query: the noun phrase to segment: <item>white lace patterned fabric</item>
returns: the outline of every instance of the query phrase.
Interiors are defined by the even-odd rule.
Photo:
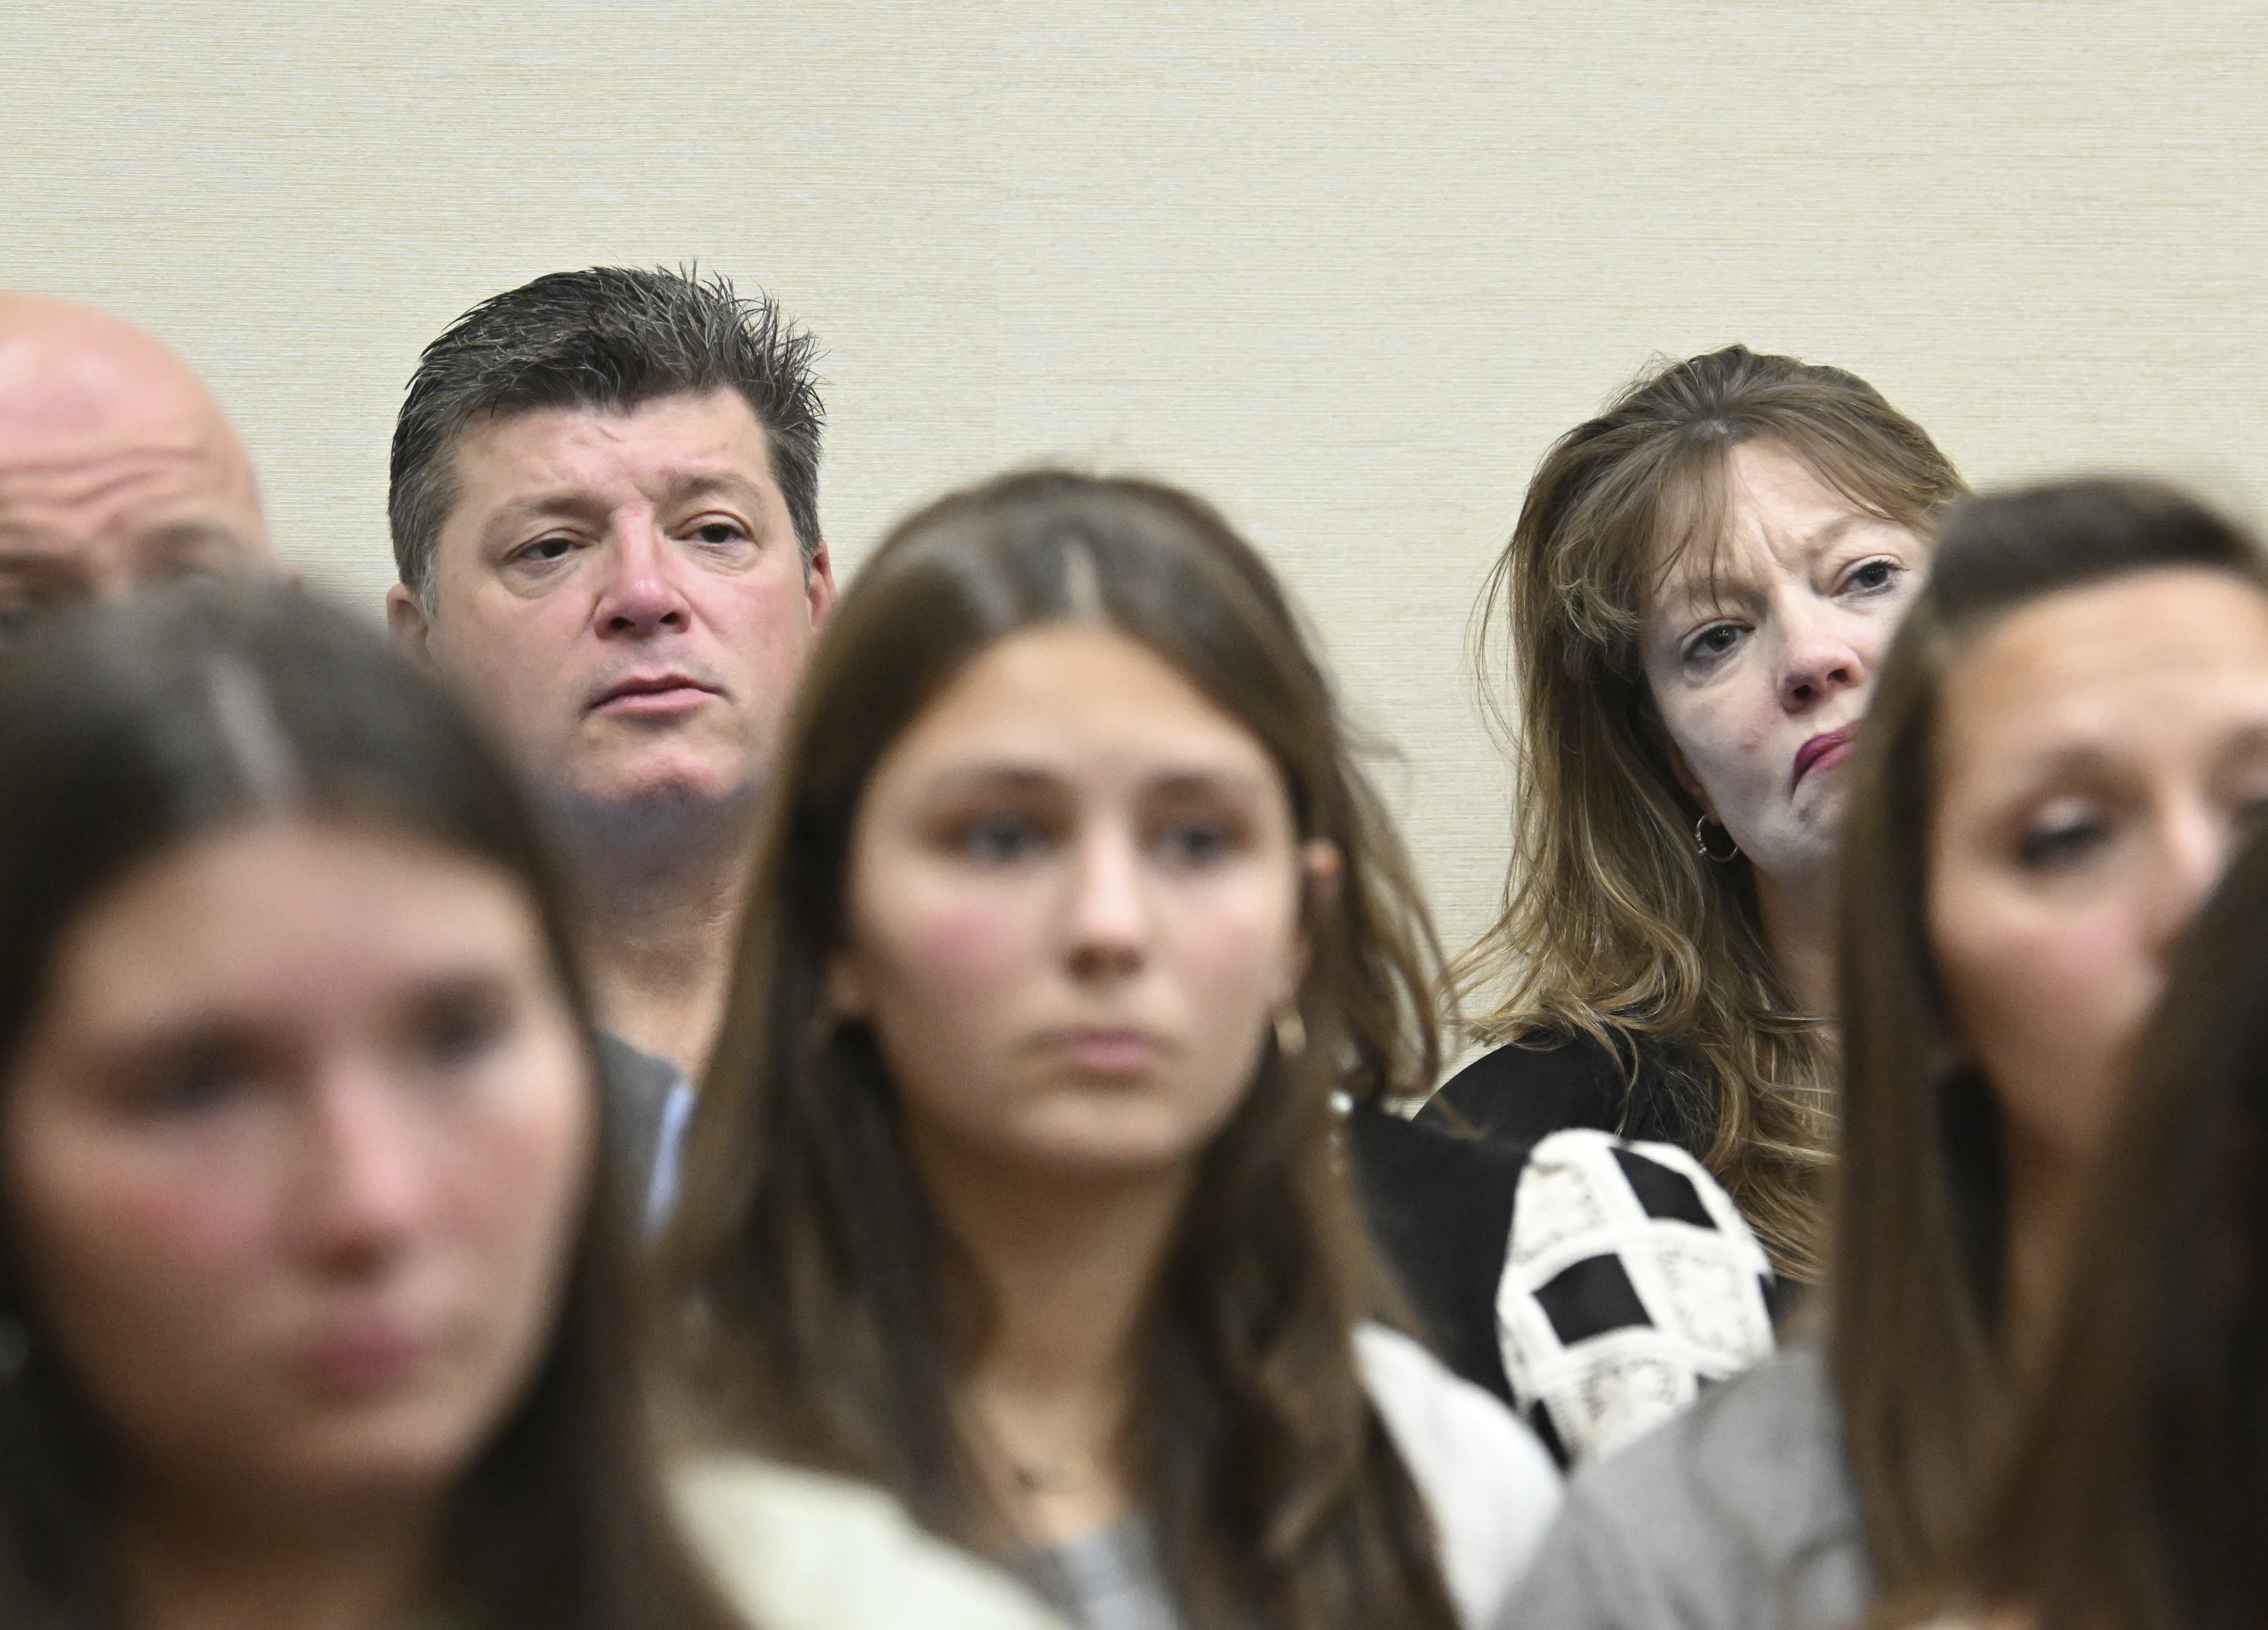
[[[1505,1369],[1521,1412],[1570,1465],[1597,1457],[1659,1425],[1692,1401],[1703,1385],[1738,1374],[1773,1351],[1769,1261],[1731,1199],[1697,1160],[1672,1145],[1628,1142],[1601,1132],[1573,1129],[1538,1142],[1519,1181],[1497,1307]]]

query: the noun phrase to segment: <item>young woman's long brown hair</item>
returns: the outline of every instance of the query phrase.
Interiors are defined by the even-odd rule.
[[[1877,1585],[1889,1597],[1936,1577],[1958,1552],[2005,1421],[2008,1391],[1999,1324],[2004,1187],[1996,1103],[1988,1082],[1952,1063],[1954,1052],[1925,917],[1941,686],[1954,662],[2004,616],[2048,594],[2140,572],[2192,566],[2224,572],[2268,590],[2268,564],[2251,537],[2179,492],[2145,482],[2093,480],[2060,483],[1970,502],[1948,519],[1932,579],[1908,613],[1881,678],[1862,739],[1843,847],[1842,977],[1845,1080],[1830,1296],[1830,1361]]]
[[[1484,696],[1503,726],[1514,765],[1512,853],[1502,914],[1454,970],[1470,1004],[1491,1003],[1474,1028],[1479,1039],[1502,1044],[1542,1029],[1653,1042],[1694,1088],[1712,1141],[1697,1152],[1738,1203],[1785,1276],[1817,1279],[1833,1051],[1813,1016],[1794,1012],[1762,936],[1749,864],[1713,865],[1694,851],[1698,804],[1679,785],[1641,661],[1643,622],[1668,548],[1714,553],[1724,535],[1726,454],[1738,444],[1777,442],[1859,509],[1926,536],[1939,511],[1966,491],[1955,468],[1917,424],[1851,372],[1734,346],[1664,368],[1554,444],[1539,468],[1479,609],[1484,673],[1497,641],[1507,648],[1517,717],[1504,719],[1491,683]]]
[[[866,564],[831,619],[782,751],[725,1027],[696,1115],[664,1276],[698,1402],[732,1436],[777,1456],[880,1481],[939,1532],[983,1545],[1002,1531],[952,1403],[954,1387],[983,1340],[987,1316],[971,1274],[924,1198],[895,1124],[892,1085],[868,1030],[829,1013],[823,972],[843,932],[846,856],[863,792],[883,754],[975,658],[1018,629],[1095,619],[1150,648],[1259,740],[1282,772],[1299,837],[1335,844],[1345,866],[1335,904],[1311,914],[1309,963],[1298,1001],[1310,1040],[1294,1057],[1270,1047],[1242,1105],[1203,1154],[1147,1315],[1127,1464],[1168,1578],[1191,1625],[1446,1626],[1454,1622],[1420,1499],[1359,1378],[1349,1336],[1386,1294],[1332,1153],[1334,1091],[1373,1097],[1423,1088],[1436,1066],[1431,934],[1404,858],[1349,751],[1335,702],[1276,583],[1256,555],[1208,507],[1164,486],[1043,472],[1006,477],[942,500],[902,524]]]
[[[257,687],[276,724],[292,812],[417,840],[490,865],[524,888],[539,910],[554,967],[588,1040],[590,1025],[553,874],[515,781],[455,705],[396,658],[368,627],[290,588],[249,586],[168,591],[122,609],[86,609],[0,659],[0,1085],[35,1020],[48,970],[65,935],[105,892],[166,852],[274,806],[280,789],[261,785],[216,697],[216,669]],[[738,1624],[677,1538],[657,1468],[635,1354],[628,1200],[603,1171],[581,1219],[550,1347],[526,1395],[470,1469],[452,1504],[441,1574],[465,1624],[496,1630],[536,1625],[578,1630],[723,1630]],[[28,1335],[27,1361],[0,1381],[0,1622],[18,1630],[106,1630],[122,1622],[106,1521],[116,1456],[22,1295],[6,1195],[0,1191],[0,1312]]]
[[[2167,991],[2135,1049],[2136,1069],[2099,1162],[2095,1197],[2075,1239],[2084,1292],[2071,1298],[1998,1494],[1979,1526],[1959,1584],[1970,1601],[2021,1612],[2040,1630],[2248,1630],[2268,1612],[2268,842],[2255,839],[2190,930],[2170,964]]]

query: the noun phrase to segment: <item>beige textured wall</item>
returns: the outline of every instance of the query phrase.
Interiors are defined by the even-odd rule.
[[[1980,481],[2104,463],[2173,470],[2250,501],[2268,490],[2267,14],[2254,5],[2186,4],[824,4],[119,3],[0,0],[0,282],[104,303],[149,322],[208,372],[254,447],[282,549],[337,592],[372,609],[389,574],[381,507],[389,422],[418,346],[473,300],[543,270],[600,262],[702,262],[773,291],[823,338],[831,418],[821,515],[848,563],[910,503],[1006,464],[1054,457],[1164,473],[1210,493],[1275,557],[1311,611],[1357,712],[1404,754],[1388,778],[1451,934],[1484,921],[1501,868],[1503,777],[1478,726],[1466,661],[1467,611],[1540,451],[1654,354],[1742,341],[1855,367],[1925,422]]]

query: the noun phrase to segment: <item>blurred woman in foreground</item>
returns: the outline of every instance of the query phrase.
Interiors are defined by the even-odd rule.
[[[171,590],[122,609],[81,611],[39,631],[0,667],[0,1623],[57,1630],[216,1625],[718,1630],[743,1622],[677,1536],[635,1368],[624,1199],[604,1163],[588,1026],[550,876],[515,785],[450,704],[360,625],[286,588]],[[782,1545],[784,1513],[758,1468],[689,1472],[680,1494],[755,1621],[773,1626],[860,1622],[766,1585],[748,1553],[837,1545],[843,1524],[806,1524]],[[911,1581],[935,1586],[959,1624],[1036,1622],[1002,1581],[976,1614],[952,1612],[964,1563],[940,1553]],[[891,1571],[887,1543],[856,1547],[861,1569]]]
[[[2063,483],[1964,505],[1947,522],[1933,574],[1900,631],[1868,719],[1844,845],[1845,1123],[1825,1351],[1803,1344],[1719,1390],[1666,1428],[1582,1477],[1505,1626],[1789,1626],[1852,1622],[1874,1600],[1941,1577],[1968,1536],[2016,1380],[2031,1372],[2062,1303],[2087,1166],[2102,1140],[2132,1037],[2159,991],[2170,947],[2268,796],[2268,569],[2254,540],[2183,496],[2146,483]]]
[[[708,1417],[748,1447],[882,1482],[935,1530],[1011,1562],[1083,1626],[1446,1626],[1492,1612],[1557,1500],[1557,1479],[1535,1441],[1498,1405],[1373,1319],[1386,1294],[1333,1156],[1333,1099],[1421,1089],[1436,1058],[1425,921],[1403,859],[1345,748],[1334,701],[1266,567],[1212,511],[1166,487],[1039,472],[953,495],[902,523],[867,564],[830,620],[783,753],[726,1027],[687,1147],[684,1200],[662,1251]]]
[[[2048,1630],[2237,1630],[2268,1620],[2268,844],[2254,841],[2195,925],[2171,967],[2166,995],[2134,1050],[2135,1074],[2109,1137],[2088,1213],[2070,1251],[2079,1274],[2001,1489],[1984,1516],[1953,1593],[1931,1606],[1991,1610],[1996,1621]]]

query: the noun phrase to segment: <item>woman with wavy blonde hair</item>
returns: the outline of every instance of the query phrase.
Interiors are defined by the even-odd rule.
[[[1716,1389],[1664,1428],[1577,1476],[1564,1516],[1497,1627],[1588,1624],[1625,1630],[1790,1630],[1823,1625],[1893,1624],[1963,1575],[1990,1606],[2038,1606],[2049,1623],[2116,1626],[2257,1621],[2257,1595],[2234,1617],[2220,1537],[2159,1550],[2169,1528],[2244,1515],[2222,1503],[2242,1420],[2218,1414],[2223,1375],[2258,1386],[2211,1302],[2228,1238],[2198,1245],[2249,1159],[2242,1129],[2214,1125],[2233,1160],[2203,1170],[2121,1126],[2131,1069],[2151,1098],[2210,1071],[2257,1034],[2226,1017],[2253,989],[2182,998],[2145,1029],[2167,984],[2194,985],[2176,963],[2183,933],[2268,804],[2268,555],[2246,530],[2173,488],[2130,478],[2060,481],[1969,501],[1946,519],[1939,557],[1887,660],[1853,773],[1839,921],[1843,1051],[1830,1272],[1818,1333]],[[2019,1407],[2052,1357],[2058,1320],[2119,1334],[2026,1476],[2057,1497],[1971,1551]],[[2152,1200],[2180,1222],[2139,1254],[2086,1231],[2096,1184],[2141,1154]],[[2173,1585],[2149,1572],[2159,1560],[2220,1572]],[[2153,1394],[2105,1414],[2104,1400],[2127,1388]],[[2184,1299],[2176,1255],[2205,1287]],[[2213,948],[2241,957],[2216,911]],[[2085,1567],[2046,1580],[2091,1541]],[[2145,1523],[2135,1508],[2180,1484]],[[2184,1355],[2153,1370],[2153,1351]]]
[[[1503,913],[1455,970],[1467,999],[1485,1004],[1475,1034],[1497,1046],[1444,1086],[1430,1112],[1506,1139],[1530,1141],[1567,1126],[1591,1126],[1686,1147],[1726,1184],[1786,1279],[1817,1278],[1821,1184],[1830,1119],[1833,904],[1845,757],[1893,631],[1927,571],[1935,517],[1966,490],[1955,468],[1919,427],[1852,373],[1734,346],[1666,367],[1557,441],[1543,461],[1483,601],[1484,642],[1509,643],[1515,712],[1513,845]]]

